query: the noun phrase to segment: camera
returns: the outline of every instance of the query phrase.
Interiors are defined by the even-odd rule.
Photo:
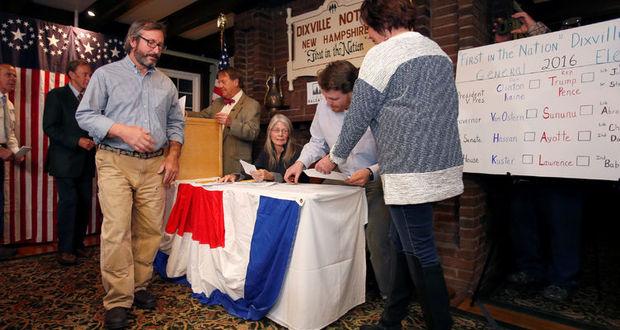
[[[500,35],[506,35],[510,34],[512,30],[518,29],[523,24],[519,19],[511,17],[505,18],[496,18],[493,23],[493,30],[495,34]]]
[[[567,29],[581,26],[582,18],[580,17],[573,17],[563,20],[562,22],[560,30],[564,30]]]

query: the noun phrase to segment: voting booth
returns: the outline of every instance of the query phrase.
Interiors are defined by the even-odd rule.
[[[187,117],[185,125],[185,141],[182,150],[179,162],[180,166],[179,174],[177,179],[181,180],[222,176],[223,167],[222,158],[222,132],[221,125],[217,123],[214,119],[208,119]]]

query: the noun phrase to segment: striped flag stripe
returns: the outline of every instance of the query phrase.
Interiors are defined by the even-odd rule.
[[[37,222],[40,201],[37,193],[40,186],[38,178],[40,177],[38,169],[39,159],[39,153],[41,149],[38,138],[39,132],[43,132],[39,127],[38,94],[34,92],[41,90],[38,88],[33,88],[27,97],[27,102],[30,106],[30,110],[27,114],[30,118],[31,128],[38,128],[30,130],[29,139],[29,145],[36,151],[31,153],[30,162],[26,162],[27,172],[25,173],[26,177],[26,185],[29,189],[29,193],[31,200],[30,217],[27,218],[27,228],[28,239],[33,239],[35,237]],[[39,86],[40,70],[28,70],[31,74],[31,78],[30,86]],[[29,172],[31,175],[27,175]]]
[[[48,178],[46,174],[44,174],[41,184],[41,222],[37,221],[38,226],[39,230],[32,232],[37,234],[36,235],[37,238],[43,238],[43,234],[42,225],[48,221],[49,217],[49,212],[46,212],[49,206],[54,204],[52,200],[51,202],[49,198],[50,194],[49,189],[50,186]],[[41,70],[43,77],[40,84],[40,89],[46,94],[49,90],[50,72]],[[48,142],[47,144],[47,139],[44,139],[43,144],[43,148],[39,151],[39,155],[42,155],[40,159],[45,159],[45,155],[47,150]],[[43,98],[40,99],[38,106],[40,110],[44,105]]]

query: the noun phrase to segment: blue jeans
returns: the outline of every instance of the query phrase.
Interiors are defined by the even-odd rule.
[[[434,239],[433,226],[432,222],[433,218],[433,210],[431,202],[426,204],[402,205],[389,205],[393,226],[390,227],[390,236],[398,252],[402,252],[408,255],[413,255],[419,259],[422,268],[433,266],[438,264],[439,260]]]

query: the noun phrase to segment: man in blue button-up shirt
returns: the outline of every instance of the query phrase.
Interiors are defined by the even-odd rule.
[[[163,185],[171,183],[176,177],[179,167],[178,159],[183,141],[184,119],[178,104],[178,92],[171,80],[154,67],[164,49],[164,26],[155,22],[138,21],[131,25],[125,41],[125,49],[129,55],[122,60],[101,67],[93,75],[76,113],[76,118],[80,127],[89,132],[98,145],[96,160],[98,174],[99,198],[104,218],[101,231],[101,268],[103,285],[106,292],[104,299],[106,328],[122,328],[127,326],[127,310],[133,305],[139,308],[152,309],[156,307],[155,297],[145,289],[152,276],[152,263],[160,242],[160,232],[165,202]],[[163,155],[163,148],[167,148],[167,157]]]

